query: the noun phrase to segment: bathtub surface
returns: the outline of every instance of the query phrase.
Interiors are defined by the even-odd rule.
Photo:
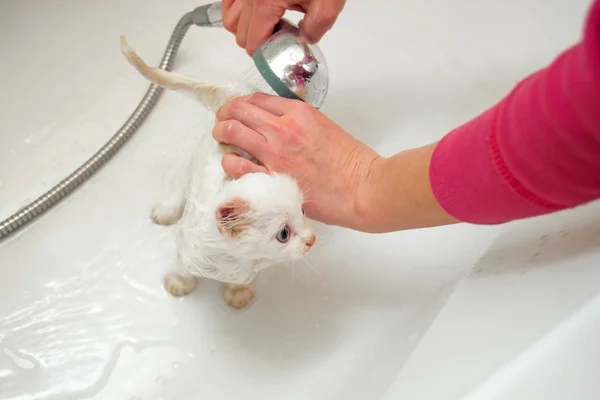
[[[219,285],[203,281],[190,297],[175,300],[162,289],[162,275],[175,258],[171,229],[153,225],[148,217],[152,205],[159,199],[169,176],[189,154],[195,140],[209,128],[212,115],[178,93],[166,93],[141,129],[113,160],[80,189],[32,225],[0,244],[0,399],[224,399],[246,397],[269,399],[382,399],[460,279],[467,274],[498,233],[498,227],[456,226],[372,236],[335,228],[319,239],[309,263],[265,271],[259,278],[257,299],[251,308],[241,312],[229,309],[223,302]],[[411,0],[367,2],[350,0],[335,29],[322,42],[331,75],[330,93],[322,110],[356,136],[385,155],[434,141],[494,103],[523,76],[544,65],[578,37],[587,1],[559,0],[548,6],[540,0],[480,1]],[[3,0],[0,4],[0,218],[6,217],[68,175],[110,138],[132,111],[148,86],[120,55],[119,36],[123,34],[146,60],[157,64],[177,18],[199,4],[189,0],[170,3],[158,1]],[[251,61],[224,30],[191,28],[183,43],[174,69],[199,76],[233,80],[251,66]]]

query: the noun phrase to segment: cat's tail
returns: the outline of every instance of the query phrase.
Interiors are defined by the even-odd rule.
[[[121,35],[121,50],[128,61],[143,77],[161,87],[169,90],[180,91],[193,95],[195,99],[200,101],[204,106],[214,111],[220,106],[232,98],[246,94],[242,90],[235,85],[215,81],[211,81],[195,78],[174,72],[170,72],[159,68],[148,66],[138,54],[132,48],[125,37]]]

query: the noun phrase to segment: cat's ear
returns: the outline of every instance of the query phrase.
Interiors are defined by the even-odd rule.
[[[248,201],[242,198],[237,197],[220,204],[217,208],[216,213],[217,224],[220,233],[227,236],[234,237],[238,235],[251,224],[251,218],[249,214],[250,209],[250,205]]]

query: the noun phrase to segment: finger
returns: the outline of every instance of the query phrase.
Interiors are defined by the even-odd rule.
[[[278,117],[280,117],[288,113],[297,102],[299,100],[293,100],[277,96],[257,92],[249,96],[246,101]]]
[[[227,12],[223,12],[223,25],[225,29],[232,33],[236,34],[240,16],[245,4],[245,0],[235,0]]]
[[[238,23],[236,35],[236,42],[241,48],[245,48],[247,40],[248,30],[249,30],[250,20],[252,16],[252,10],[247,8],[243,10]]]
[[[269,112],[248,102],[246,98],[237,98],[225,104],[217,111],[216,115],[217,121],[224,121],[233,120],[241,122],[242,124],[264,136],[277,130],[278,124],[279,122],[277,117]]]
[[[265,6],[260,4],[260,2],[254,2],[253,9],[253,15],[250,22],[246,44],[246,50],[249,55],[253,55],[254,51],[267,39],[273,34],[274,28],[284,14],[285,12],[285,8],[278,6]]]
[[[225,172],[230,176],[235,179],[237,179],[246,174],[251,173],[266,173],[268,172],[266,168],[258,165],[249,160],[238,155],[234,153],[228,153],[223,156],[221,164]]]
[[[301,5],[291,5],[288,9],[291,11],[301,12],[302,13],[306,13],[306,9]]]
[[[304,18],[300,21],[299,26],[302,31],[314,42],[320,41],[325,34],[330,30],[336,21],[339,14],[342,10],[346,0],[327,0],[329,1],[312,2],[308,8],[307,12]]]
[[[226,15],[232,5],[235,1],[236,0],[222,0],[221,3],[222,18]]]
[[[232,120],[218,122],[214,127],[212,133],[213,138],[220,143],[223,143],[233,145],[245,151],[258,159],[263,155],[267,142],[265,138],[257,132],[250,129],[238,121]]]

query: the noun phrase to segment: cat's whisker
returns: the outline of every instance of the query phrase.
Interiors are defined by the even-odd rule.
[[[306,188],[308,184],[308,182],[298,182],[301,193],[305,194]]]
[[[300,189],[303,197],[305,199],[307,199],[311,197],[312,191],[308,188],[301,187]]]
[[[302,256],[302,261],[314,272],[318,275],[319,275],[322,273],[316,269],[303,257]]]

